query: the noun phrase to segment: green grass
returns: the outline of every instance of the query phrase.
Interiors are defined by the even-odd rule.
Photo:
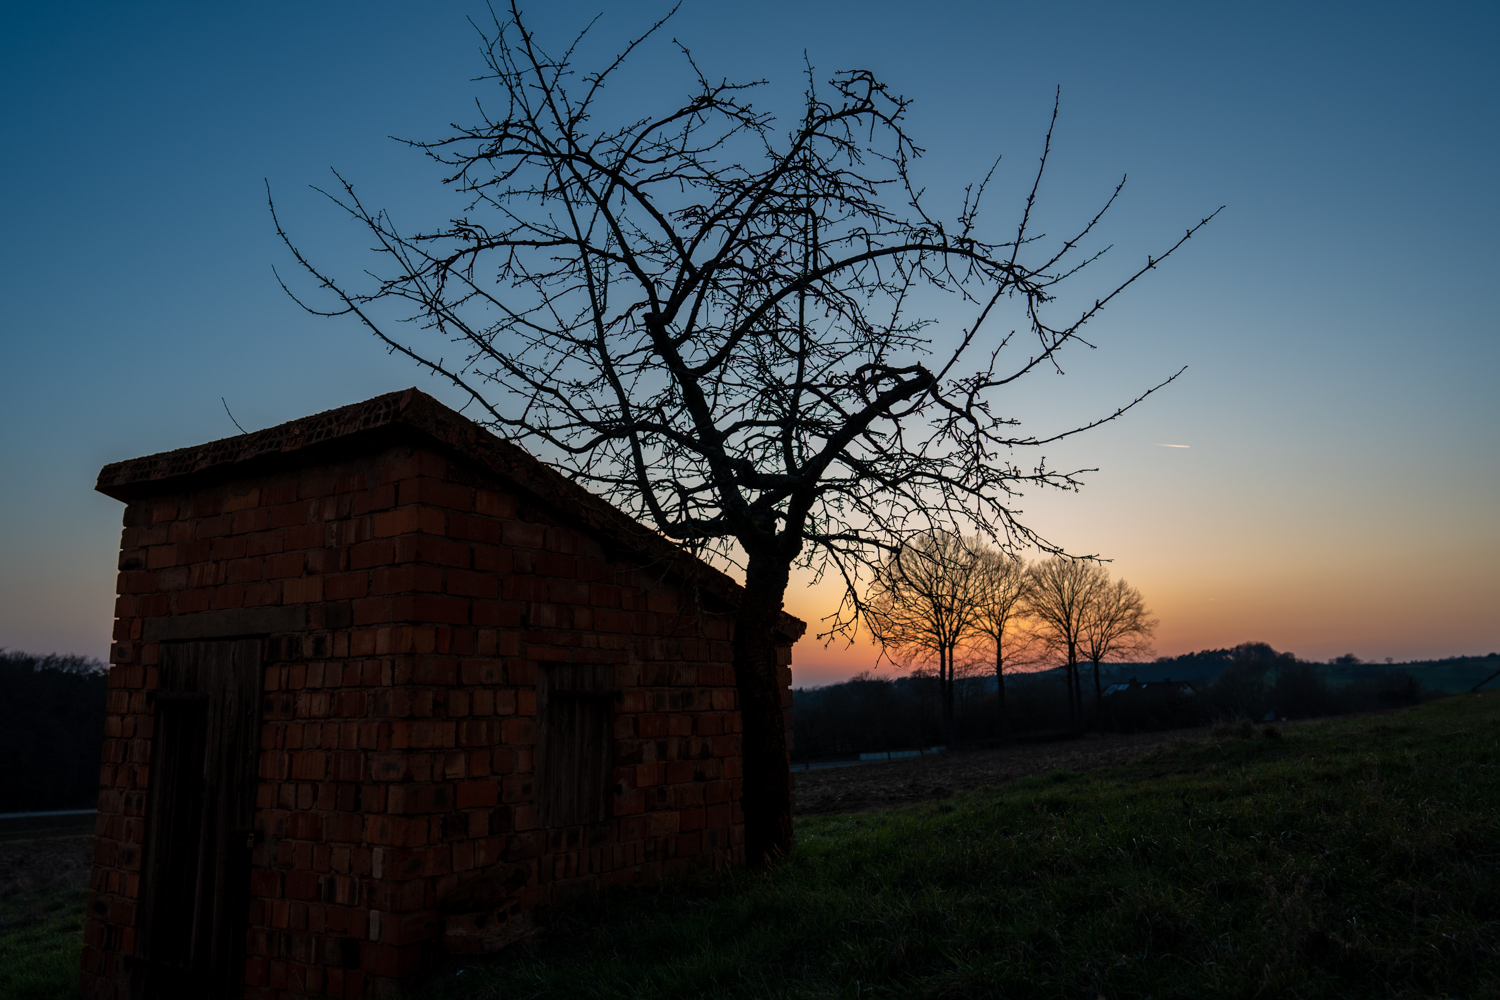
[[[1445,660],[1386,664],[1367,663],[1352,665],[1325,665],[1320,667],[1321,674],[1334,686],[1343,686],[1363,680],[1370,680],[1386,673],[1398,671],[1410,674],[1428,691],[1444,693],[1465,693],[1500,669],[1500,660],[1483,657],[1470,657]],[[1490,682],[1483,690],[1500,692],[1500,678]]]
[[[77,997],[83,938],[84,909],[87,893],[85,888],[53,886],[46,889],[0,898],[0,998],[7,1000],[58,1000]]]
[[[1210,743],[1180,747],[1133,765],[1082,775],[1058,773],[890,812],[801,820],[795,856],[768,873],[741,872],[622,893],[560,913],[543,941],[443,974],[417,995],[431,998],[626,997],[1030,997],[1132,998],[1275,997],[1498,997],[1500,982],[1500,698],[1458,697],[1397,714],[1306,724],[1267,736],[1263,729],[1226,730]]]
[[[1226,730],[1210,743],[1180,747],[1130,766],[1078,775],[1062,772],[892,812],[802,819],[796,855],[770,873],[739,872],[617,894],[560,912],[543,940],[444,974],[419,995],[437,1000],[516,1000],[533,997],[912,997],[1119,998],[1500,997],[1500,697],[1465,695],[1397,714],[1305,724],[1268,738],[1262,729]],[[74,995],[81,942],[83,890],[54,889],[0,900],[0,998],[38,1000]]]

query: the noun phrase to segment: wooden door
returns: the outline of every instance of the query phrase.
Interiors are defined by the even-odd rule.
[[[537,795],[540,823],[543,829],[597,824],[612,816],[611,774],[613,741],[613,668],[608,665],[545,664],[539,679],[539,714]]]
[[[249,873],[258,760],[262,663],[262,639],[163,644],[154,709],[155,720],[146,823],[146,842],[133,993],[137,1000],[198,996],[210,1000],[235,1000],[242,995],[249,908]]]

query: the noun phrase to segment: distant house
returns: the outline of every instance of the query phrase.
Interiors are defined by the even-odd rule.
[[[97,489],[126,503],[94,862],[83,959],[82,995],[117,1000],[391,996],[398,981],[434,965],[444,953],[495,950],[527,931],[534,911],[597,889],[743,861],[740,727],[730,655],[737,585],[511,444],[413,389],[227,440],[104,467]],[[782,687],[790,686],[790,648],[805,626],[788,615],[779,626]]]
[[[1127,730],[1153,729],[1192,724],[1199,721],[1202,713],[1201,700],[1194,685],[1187,681],[1175,681],[1169,678],[1158,681],[1140,681],[1133,677],[1127,681],[1113,684],[1102,690],[1101,718],[1108,728]]]
[[[1158,681],[1139,681],[1133,677],[1126,682],[1113,684],[1103,689],[1103,695],[1107,698],[1116,697],[1146,700],[1176,697],[1196,697],[1198,693],[1190,681],[1174,681],[1169,678]]]

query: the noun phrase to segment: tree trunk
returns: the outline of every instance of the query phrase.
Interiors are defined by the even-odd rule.
[[[1068,716],[1069,721],[1073,720],[1074,712],[1073,697],[1071,677],[1071,669],[1065,662],[1064,667],[1064,680],[1065,696],[1067,704]]]
[[[954,718],[954,675],[951,650],[940,650],[940,659],[939,668],[943,734],[944,745],[950,749],[954,746],[955,731]]]
[[[741,801],[745,824],[745,855],[748,866],[763,867],[787,855],[793,847],[791,779],[781,689],[777,679],[776,634],[790,567],[750,558],[743,598],[734,620],[733,660],[742,725],[741,741],[743,766]]]
[[[1083,725],[1083,702],[1080,673],[1076,648],[1070,644],[1068,651],[1068,663],[1067,676],[1069,687],[1070,717],[1074,726],[1080,729]]]
[[[1081,676],[1081,665],[1075,662],[1073,670],[1075,695],[1075,701],[1078,707],[1078,725],[1081,730],[1086,724],[1086,715],[1084,707],[1084,700]]]
[[[1003,737],[1005,732],[1006,705],[1003,669],[1003,654],[1001,646],[997,640],[996,663],[997,691],[998,704],[996,722],[996,737]]]
[[[1068,700],[1068,721],[1073,721],[1073,679],[1068,671],[1068,663],[1062,664],[1062,692]]]
[[[1067,697],[1069,720],[1070,724],[1076,724],[1078,711],[1075,692],[1074,677],[1076,670],[1076,652],[1070,643],[1067,649],[1067,659],[1065,665],[1064,679]]]
[[[1100,677],[1099,660],[1092,660],[1093,681],[1096,696],[1095,703],[1095,711],[1094,720],[1095,728],[1102,728],[1102,689]]]

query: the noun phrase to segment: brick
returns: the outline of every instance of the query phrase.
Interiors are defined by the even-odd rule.
[[[304,472],[296,482],[295,497],[299,499],[310,499],[332,495],[337,491],[338,483],[338,477],[330,473],[310,472]]]
[[[581,581],[590,582],[606,579],[613,575],[610,565],[600,559],[586,558],[581,558],[576,561],[576,575]]]
[[[472,686],[486,686],[499,684],[503,676],[503,665],[498,659],[485,659],[471,658],[465,660],[460,667],[460,674],[462,683]]]
[[[418,594],[399,596],[393,599],[393,619],[401,621],[416,621],[443,624],[469,624],[469,600],[448,596]]]
[[[468,747],[483,747],[492,746],[502,742],[502,722],[497,719],[468,719],[457,723],[457,745]]]
[[[217,563],[245,557],[248,553],[249,536],[232,536],[204,537],[200,529],[199,538],[210,543],[209,558]]]
[[[422,562],[467,569],[471,562],[471,550],[467,544],[443,538],[418,535],[410,535],[394,539],[393,555],[385,563]]]
[[[304,579],[288,580],[283,584],[282,595],[283,602],[287,604],[313,603],[323,600],[323,577],[310,577]]]
[[[558,553],[544,551],[537,554],[535,564],[535,572],[543,576],[554,577],[577,578],[577,561],[572,556]]]
[[[542,525],[514,520],[503,520],[502,525],[502,539],[505,545],[523,548],[542,549],[545,537],[545,530]]]
[[[392,724],[392,745],[393,749],[410,748],[447,748],[456,746],[456,723],[449,721],[415,721],[409,722],[403,721]]]
[[[242,510],[228,516],[230,524],[229,530],[236,534],[241,534],[266,530],[270,525],[270,518],[269,513],[264,507],[247,510]]]
[[[300,552],[270,555],[265,558],[265,576],[269,579],[299,577],[304,573],[305,556]]]
[[[447,521],[447,532],[450,537],[496,547],[501,540],[501,526],[499,521],[493,518],[466,514],[449,510]]]
[[[453,794],[449,786],[428,784],[423,785],[397,784],[389,788],[387,794],[387,811],[393,814],[428,814],[446,811],[454,806]]]
[[[359,489],[352,494],[350,508],[352,516],[358,517],[376,511],[389,509],[395,505],[396,494],[394,485],[386,484],[372,489],[364,488]]]
[[[284,545],[286,550],[303,550],[320,548],[325,545],[327,531],[323,524],[314,523],[290,527],[285,530],[284,537]]]
[[[386,538],[401,535],[420,533],[442,535],[446,529],[443,510],[427,506],[406,506],[393,510],[376,513],[372,519],[372,530],[375,538]]]
[[[268,530],[242,536],[235,536],[236,540],[243,546],[245,556],[260,556],[282,553],[286,546],[286,532],[282,530]]]
[[[478,573],[454,568],[446,571],[444,583],[444,588],[448,594],[453,595],[486,599],[493,599],[499,597],[499,578],[493,573]]]
[[[474,509],[479,513],[491,517],[502,519],[511,519],[516,516],[517,506],[516,498],[510,494],[483,489],[475,491]]]
[[[281,581],[263,581],[258,583],[247,584],[243,589],[243,602],[246,607],[273,605],[281,603]]]
[[[305,550],[306,562],[306,570],[307,574],[329,575],[341,572],[347,567],[347,552],[339,548],[324,547]]]
[[[378,568],[373,571],[371,589],[373,594],[395,594],[424,591],[429,592],[440,592],[444,589],[443,582],[443,570],[434,566],[409,564],[399,566]]]
[[[296,498],[297,488],[295,479],[285,478],[267,483],[261,487],[260,506],[267,507],[272,507],[284,504]]]
[[[550,551],[573,555],[577,555],[582,549],[581,538],[577,532],[571,529],[554,526],[549,526],[545,530],[543,547]]]
[[[353,598],[361,598],[367,596],[369,590],[370,576],[369,572],[352,572],[323,577],[325,600],[345,600]]]
[[[392,620],[392,599],[381,597],[356,600],[352,602],[352,624],[357,625],[364,625],[388,622]]]
[[[263,579],[265,570],[265,560],[260,557],[250,557],[229,562],[226,568],[226,582],[233,584],[252,582],[257,582]]]
[[[349,555],[349,568],[353,570],[368,569],[375,567],[387,566],[396,561],[396,545],[387,538],[360,543],[352,546]]]
[[[120,573],[117,578],[117,591],[122,594],[134,594],[154,592],[157,588],[157,574],[153,572],[134,571]]]
[[[493,780],[459,781],[455,791],[455,807],[461,809],[491,807],[498,803],[499,784]]]
[[[573,606],[576,612],[592,612],[589,584],[572,579],[548,579],[543,584],[543,591],[549,601]]]
[[[423,476],[403,480],[397,484],[397,504],[427,504],[449,510],[468,511],[473,509],[474,490],[468,487]]]

